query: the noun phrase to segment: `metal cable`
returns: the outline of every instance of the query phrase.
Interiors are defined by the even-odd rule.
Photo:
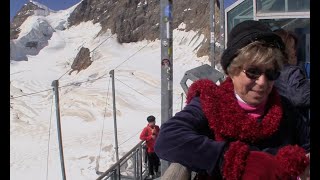
[[[176,97],[176,100],[173,102],[175,103],[182,97],[180,96],[179,95],[177,99]]]
[[[139,94],[152,101],[153,102],[157,103],[158,104],[160,103],[156,102],[153,100],[147,97],[138,91],[134,89],[120,80],[115,77],[116,81],[117,80],[126,86],[133,90]]]
[[[111,35],[107,38],[93,49],[94,50],[90,51],[90,53],[94,51],[106,41],[111,37],[113,36]]]
[[[72,70],[73,69],[70,69],[68,70],[62,75],[57,79],[59,80],[66,74]]]
[[[86,82],[93,81],[105,78],[108,78],[103,76],[107,75],[107,73],[95,79],[86,80],[86,81],[75,82],[61,86],[58,88],[62,88],[75,85],[81,84]],[[49,89],[48,89],[40,91],[27,94],[22,95],[20,96],[10,97],[10,99],[14,99],[22,97],[27,96],[38,94],[44,92],[52,90],[52,88],[51,88]]]
[[[107,93],[106,104],[104,115],[103,123],[102,128],[100,143],[99,154],[97,158],[96,164],[96,168],[95,169],[97,173],[99,169],[99,164],[101,152],[102,144],[102,140],[104,132],[104,122],[105,118],[108,105],[109,89],[110,82],[111,78],[109,78],[108,87]]]
[[[68,87],[69,86],[78,85],[86,82],[100,80],[98,79],[108,78],[103,76],[107,75],[105,74],[99,77],[99,78],[87,80],[78,82],[75,82],[61,86],[58,88]]]
[[[132,57],[135,55],[144,48],[152,42],[151,40],[150,42],[149,42],[144,46],[141,48],[136,52],[130,56],[124,61],[114,68],[114,70],[121,66],[121,65],[127,61]]]
[[[120,144],[119,147],[134,137],[140,132],[144,129],[143,128],[141,129],[136,133],[132,136]]]
[[[14,97],[10,97],[10,99],[14,99],[26,96],[28,96],[41,93],[44,92],[52,90],[52,88],[50,89],[48,89],[36,92],[23,95]]]

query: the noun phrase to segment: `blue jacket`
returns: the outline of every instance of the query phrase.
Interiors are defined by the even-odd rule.
[[[224,149],[226,148],[227,142],[212,140],[214,139],[212,131],[209,129],[207,120],[202,109],[199,97],[194,97],[189,104],[186,105],[183,110],[177,113],[171,118],[169,120],[162,124],[160,132],[155,145],[155,151],[159,158],[172,162],[176,162],[181,164],[193,171],[201,173],[207,173],[217,179],[221,179],[220,170],[223,159]],[[290,144],[297,144],[301,146],[309,153],[309,127],[301,120],[300,116],[284,98],[282,102],[289,105],[284,105],[284,115],[278,131],[271,137],[255,144],[250,144],[250,149],[264,151],[275,155],[279,147]]]
[[[308,80],[304,71],[301,67],[287,64],[283,68],[281,72],[280,77],[276,80],[274,85],[275,85],[277,89],[279,94],[285,97],[295,106],[305,108],[309,108],[310,104],[310,82],[309,78]]]
[[[282,70],[281,73],[280,77],[276,80],[274,84],[277,89],[278,93],[289,101],[292,105],[297,107],[297,111],[301,114],[305,122],[306,121],[309,125],[310,123],[310,117],[309,113],[310,109],[310,79],[308,79],[305,72],[302,67],[293,65],[286,64]]]

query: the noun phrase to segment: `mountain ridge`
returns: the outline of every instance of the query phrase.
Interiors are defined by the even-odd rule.
[[[62,30],[75,26],[82,22],[91,21],[94,23],[99,23],[102,28],[98,35],[105,33],[107,30],[111,30],[111,33],[117,35],[117,39],[119,43],[127,43],[136,42],[144,40],[152,40],[159,39],[160,31],[160,5],[159,1],[151,0],[121,0],[123,1],[111,0],[107,2],[103,0],[81,0],[67,18],[68,23],[64,26],[62,24],[59,28]],[[186,25],[184,31],[188,32],[188,31],[192,30],[204,35],[205,37],[197,51],[197,56],[200,57],[209,55],[210,50],[209,41],[210,37],[209,14],[209,1],[200,0],[196,3],[192,3],[192,0],[176,0],[173,9],[173,17],[172,28],[177,29],[182,22]],[[10,37],[11,49],[15,49],[13,40],[15,40],[19,37],[20,27],[27,18],[37,13],[38,15],[47,16],[50,12],[50,10],[44,9],[45,5],[39,7],[39,3],[31,1],[20,9],[10,25]],[[215,19],[216,23],[219,23],[219,4],[216,4]],[[217,41],[219,36],[220,25],[215,25],[215,37]],[[11,56],[12,59],[27,60],[26,55],[21,55],[21,57],[17,57]],[[29,47],[36,44],[34,42],[24,42],[25,47]],[[36,52],[26,52],[25,54],[37,54],[41,49]],[[219,57],[218,53],[215,53],[216,59]]]

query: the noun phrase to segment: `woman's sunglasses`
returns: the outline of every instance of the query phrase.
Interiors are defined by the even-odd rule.
[[[268,69],[264,72],[257,68],[249,68],[245,70],[242,71],[246,74],[246,76],[249,78],[253,80],[256,80],[257,79],[264,73],[268,80],[273,81],[277,79],[280,75],[280,71],[271,69]]]

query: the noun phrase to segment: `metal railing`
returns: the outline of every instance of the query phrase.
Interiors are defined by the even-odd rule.
[[[127,153],[118,161],[113,165],[106,171],[102,173],[101,172],[97,172],[97,174],[102,174],[96,179],[99,180],[105,180],[109,179],[114,180],[119,180],[123,179],[128,180],[126,179],[142,180],[145,178],[146,174],[147,164],[144,168],[143,165],[143,161],[144,159],[143,154],[146,152],[143,152],[143,148],[145,144],[145,141],[141,141]],[[125,170],[125,172],[131,174],[129,175],[123,175],[122,169],[123,165],[128,165],[129,160],[132,160],[133,172],[129,172],[128,170]]]

